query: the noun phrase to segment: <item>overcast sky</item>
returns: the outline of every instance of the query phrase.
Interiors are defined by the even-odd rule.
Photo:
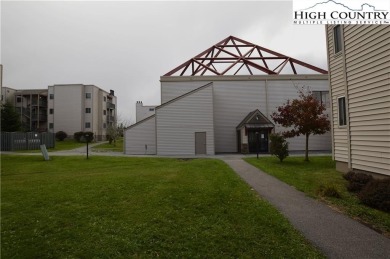
[[[45,88],[49,85],[78,83],[95,85],[107,91],[114,90],[118,100],[118,112],[121,119],[130,122],[135,122],[135,104],[139,99],[146,105],[160,105],[160,76],[164,74],[230,35],[234,36],[323,68],[327,69],[325,33],[324,26],[314,25],[292,25],[292,1],[222,2],[164,2],[136,2],[132,1],[122,2],[103,1],[97,2],[60,2],[56,1],[32,2],[23,2],[1,1],[1,62],[3,66],[3,86],[19,89]]]

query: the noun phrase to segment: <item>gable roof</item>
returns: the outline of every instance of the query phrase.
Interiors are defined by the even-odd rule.
[[[265,116],[257,109],[248,114],[241,122],[236,128],[238,130],[245,126],[245,127],[250,128],[273,128],[275,125]]]
[[[329,72],[322,69],[291,57],[279,53],[271,50],[246,41],[233,36],[229,36],[191,59],[165,74],[164,76],[192,76],[215,75],[231,75],[244,74],[248,75],[261,74],[277,75],[282,74],[299,74],[297,69],[309,71],[309,73],[326,74]]]

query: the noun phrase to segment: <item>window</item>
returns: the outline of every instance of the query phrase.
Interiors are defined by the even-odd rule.
[[[103,115],[106,115],[106,110],[103,110]]]
[[[49,129],[53,129],[54,128],[54,124],[53,123],[49,123]]]
[[[338,98],[338,118],[339,126],[345,126],[346,124],[346,112],[345,97],[342,97]]]
[[[103,123],[103,128],[106,128],[106,123]]]
[[[54,114],[54,109],[49,109],[49,114]]]
[[[154,111],[156,109],[152,108],[149,108],[149,111]]]
[[[103,97],[104,101],[105,103],[106,101],[106,96]]]
[[[17,96],[16,99],[17,104],[18,103],[22,102],[22,100],[21,96]]]
[[[54,94],[49,94],[49,99],[54,99]]]
[[[90,128],[91,126],[90,122],[86,122],[85,124],[85,128]]]
[[[326,108],[328,108],[330,107],[329,92],[327,91],[313,91],[312,93],[315,98]]]
[[[86,93],[86,99],[91,99],[91,93]]]
[[[341,27],[342,26],[338,25],[333,28],[334,45],[334,52],[335,54],[341,51],[342,49],[342,44],[341,31]]]
[[[85,113],[91,113],[91,108],[85,108]]]

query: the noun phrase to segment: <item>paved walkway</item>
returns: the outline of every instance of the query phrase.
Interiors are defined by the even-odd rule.
[[[239,158],[227,157],[222,159],[265,199],[278,209],[309,241],[325,253],[328,258],[390,258],[390,240],[382,235],[359,223],[333,210],[324,204],[308,197],[303,193],[290,186],[263,172]]]

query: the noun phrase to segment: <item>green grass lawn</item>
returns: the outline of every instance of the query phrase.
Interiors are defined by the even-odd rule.
[[[2,155],[1,204],[2,208],[1,223],[1,258],[147,258],[154,257],[173,258],[315,258],[322,257],[288,222],[277,210],[261,199],[222,161],[203,159],[188,160],[155,158],[94,157],[87,160],[83,157],[51,157],[52,161],[43,161],[41,157],[29,156]]]
[[[96,152],[106,152],[110,151],[117,152],[123,152],[123,138],[121,138],[117,140],[116,143],[108,144],[110,143],[104,143],[93,147],[92,150]]]
[[[366,206],[360,203],[357,197],[347,191],[346,187],[347,181],[343,178],[341,173],[335,170],[335,162],[328,156],[326,157],[311,157],[309,162],[304,162],[304,157],[289,157],[282,163],[275,157],[262,157],[257,160],[256,158],[247,158],[246,161],[292,186],[312,197],[323,200],[330,205],[347,214],[352,217],[370,225],[377,230],[383,232],[386,236],[390,236],[390,214]],[[328,197],[323,197],[318,191],[322,186],[332,186],[338,190],[341,195],[341,199]]]

